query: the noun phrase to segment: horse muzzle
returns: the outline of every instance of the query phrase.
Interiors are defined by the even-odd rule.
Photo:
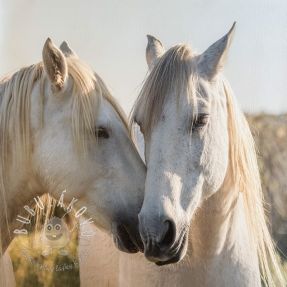
[[[127,225],[119,223],[113,222],[112,227],[113,239],[115,244],[119,250],[128,253],[136,253],[140,251],[144,252],[143,251],[143,246],[138,229],[137,227],[131,225]]]
[[[153,242],[147,243],[144,248],[144,253],[146,258],[150,261],[155,263],[156,265],[161,266],[176,263],[182,260],[186,253],[188,245],[187,234],[187,232],[182,238],[182,239],[176,242],[169,248],[164,247],[160,247],[157,243]]]
[[[187,225],[179,231],[176,225],[172,218],[168,217],[159,217],[154,220],[148,220],[143,216],[139,214],[139,220],[140,224],[139,227],[141,236],[144,246],[144,252],[145,256],[148,260],[157,264],[158,265],[164,265],[179,262],[185,255],[187,250],[188,240],[188,227]]]

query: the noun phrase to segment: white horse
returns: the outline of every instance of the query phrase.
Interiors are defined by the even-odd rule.
[[[74,206],[87,206],[86,216],[91,216],[98,227],[112,234],[119,249],[128,252],[136,252],[142,247],[137,227],[137,215],[142,205],[145,174],[145,167],[130,136],[125,115],[112,97],[100,77],[66,48],[65,55],[48,38],[43,49],[43,62],[20,70],[11,76],[2,79],[0,85],[1,102],[0,109],[0,227],[1,233],[0,258],[12,239],[18,211],[36,196],[48,193],[59,199],[62,191],[66,188],[65,202],[69,204],[74,198],[78,199]],[[3,270],[0,286],[7,286]]]
[[[126,257],[124,268],[123,286],[210,286],[214,287],[231,286],[261,286],[261,279],[269,286],[286,286],[278,263],[270,234],[266,225],[260,181],[254,144],[248,125],[232,95],[231,89],[220,73],[222,69],[234,30],[234,26],[227,34],[208,48],[203,54],[195,54],[189,46],[183,44],[177,45],[165,51],[160,41],[149,35],[146,56],[150,71],[134,108],[133,120],[139,124],[144,135],[147,172],[144,203],[139,216],[140,230],[146,258],[163,267],[157,267],[144,261],[140,254],[130,258]],[[177,264],[162,266],[178,262]]]

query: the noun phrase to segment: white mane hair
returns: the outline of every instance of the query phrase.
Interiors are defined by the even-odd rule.
[[[229,164],[224,183],[227,188],[222,189],[237,192],[239,190],[243,194],[244,202],[244,210],[248,224],[250,236],[256,247],[258,260],[260,265],[260,269],[263,282],[268,286],[284,286],[284,280],[281,269],[272,239],[266,223],[265,209],[260,177],[254,141],[248,124],[243,114],[240,110],[232,95],[232,91],[226,80],[222,80],[227,103],[228,117],[229,149]],[[136,120],[138,113],[144,113],[143,122],[140,123],[144,133],[148,135],[160,119],[165,104],[167,100],[167,95],[173,95],[176,90],[176,95],[185,94],[182,89],[188,92],[188,97],[194,108],[194,113],[191,117],[191,122],[196,115],[198,100],[202,98],[197,76],[193,71],[193,68],[190,62],[191,57],[196,57],[189,46],[184,44],[179,44],[169,49],[157,62],[145,81],[137,101],[134,106],[131,118],[131,126]],[[240,194],[226,194],[226,201],[236,197]],[[223,202],[221,207],[224,208],[226,202]]]

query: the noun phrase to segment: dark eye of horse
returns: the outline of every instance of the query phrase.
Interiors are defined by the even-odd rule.
[[[193,123],[192,129],[195,130],[199,130],[203,128],[205,126],[206,126],[209,120],[209,115],[207,114],[198,114],[196,118]]]
[[[95,133],[97,138],[102,138],[106,139],[109,138],[109,133],[106,128],[102,127],[97,127]]]

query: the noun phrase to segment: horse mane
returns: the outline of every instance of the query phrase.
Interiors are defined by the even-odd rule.
[[[231,184],[234,190],[238,190],[243,194],[244,202],[244,209],[248,225],[252,240],[256,249],[262,278],[267,286],[286,286],[277,257],[275,249],[266,221],[264,201],[254,141],[248,124],[242,112],[240,111],[233,98],[231,89],[226,81],[222,79],[223,83],[223,87],[227,103],[228,119],[229,147],[229,166],[228,175],[231,175],[231,180],[226,180],[224,184]],[[198,79],[191,62],[191,58],[195,56],[190,47],[184,44],[179,44],[169,49],[156,64],[144,83],[131,115],[131,125],[139,120],[136,118],[139,116],[141,128],[148,135],[160,119],[166,100],[173,94],[179,95],[183,94],[187,94],[188,100],[193,106],[193,113],[191,116],[191,120],[196,117],[198,100],[203,100],[202,96],[204,91],[202,91],[198,83]]]
[[[44,69],[43,62],[23,68],[11,75],[3,77],[0,81],[0,190],[0,199],[3,203],[4,207],[0,212],[0,220],[6,228],[9,234],[8,214],[6,198],[6,178],[10,165],[18,165],[22,162],[29,161],[31,153],[30,139],[31,137],[30,122],[31,102],[31,95],[35,86],[39,85],[39,103],[41,111],[40,124],[44,126],[44,115],[45,97],[44,90],[49,81]],[[72,79],[72,87],[71,91],[72,101],[72,110],[71,114],[72,122],[72,132],[75,145],[77,152],[86,151],[88,138],[95,138],[95,123],[99,110],[101,101],[105,99],[111,104],[124,124],[128,132],[128,121],[125,114],[112,96],[102,79],[88,66],[76,57],[66,57],[69,79]],[[3,254],[2,248],[1,233],[0,234],[0,260]],[[1,284],[5,278],[0,278],[0,285],[5,287],[5,283]]]
[[[192,96],[196,92],[195,79],[191,76],[196,76],[191,73],[192,67],[190,60],[194,55],[190,47],[184,44],[179,44],[169,49],[159,60],[148,76],[144,83],[142,88],[133,108],[131,116],[131,124],[138,121],[136,116],[141,114],[145,115],[140,124],[142,129],[148,134],[159,120],[162,114],[162,111],[166,101],[173,93],[180,95],[187,91],[188,96],[188,100],[192,101],[196,107],[195,101],[199,98]],[[191,115],[192,118],[195,115]]]
[[[233,98],[231,89],[228,83],[224,80],[223,84],[227,101],[228,117],[229,141],[229,150],[230,156],[229,169],[233,185],[238,187],[243,196],[245,211],[247,222],[252,239],[256,247],[262,279],[267,286],[285,286],[285,280],[283,276],[272,238],[267,225],[267,219],[265,213],[265,207],[257,158],[255,143],[247,121],[245,117],[238,107]]]

